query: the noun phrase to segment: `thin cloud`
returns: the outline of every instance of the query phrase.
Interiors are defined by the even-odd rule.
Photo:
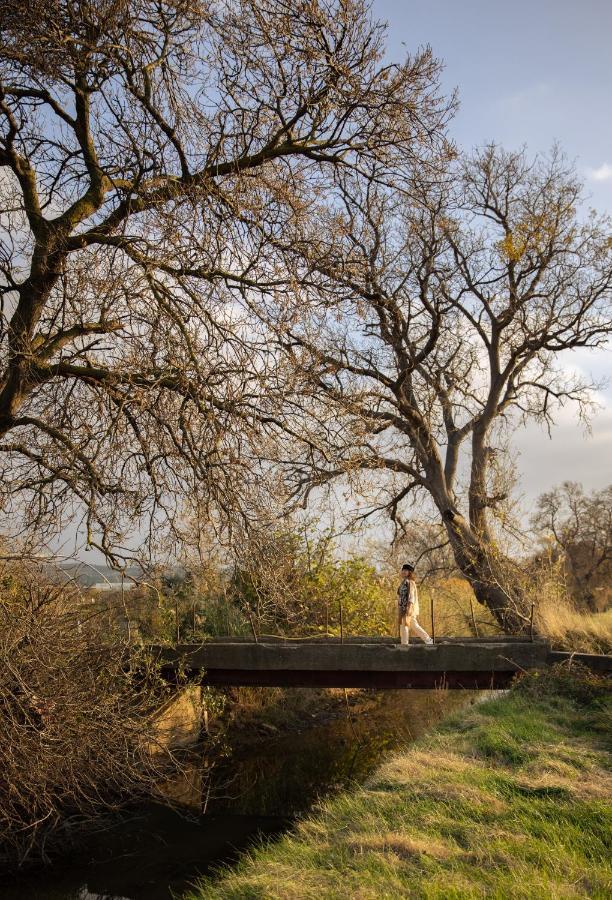
[[[587,169],[587,174],[590,179],[601,182],[608,181],[612,181],[612,165],[605,162],[597,168],[593,168]]]

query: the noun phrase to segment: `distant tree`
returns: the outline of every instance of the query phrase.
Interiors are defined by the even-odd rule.
[[[337,193],[337,172],[376,163],[385,178],[406,158],[425,155],[437,140],[450,107],[438,98],[438,64],[426,49],[401,65],[381,65],[384,30],[370,19],[365,0],[217,0],[4,0],[0,6],[0,509],[20,527],[39,536],[64,524],[75,506],[85,510],[88,541],[110,556],[119,553],[123,533],[146,518],[151,538],[176,517],[183,498],[216,511],[247,503],[248,487],[264,451],[283,384],[268,375],[274,360],[250,310],[262,296],[281,296],[292,285],[286,250],[276,240],[294,222],[316,215],[315,197]]]
[[[505,152],[493,144],[449,165],[445,179],[415,168],[401,191],[387,189],[373,164],[368,181],[341,175],[342,203],[321,204],[316,235],[298,226],[288,237],[295,252],[296,281],[302,286],[290,311],[269,309],[283,350],[301,379],[300,396],[294,403],[310,423],[309,441],[300,460],[286,468],[296,497],[303,499],[315,488],[339,478],[362,480],[371,499],[370,513],[388,512],[400,527],[416,498],[427,497],[444,527],[459,568],[504,629],[519,630],[529,622],[526,586],[519,567],[503,553],[495,523],[511,512],[512,460],[507,437],[519,423],[534,420],[550,427],[557,406],[574,401],[583,415],[589,413],[590,385],[562,369],[563,352],[573,348],[603,346],[612,332],[612,225],[607,218],[580,217],[581,185],[558,151],[531,162],[524,152]]]
[[[558,487],[540,496],[537,503],[537,511],[533,518],[534,526],[553,549],[565,559],[570,575],[574,580],[578,599],[594,611],[602,610],[609,601],[612,578],[612,485],[586,495],[581,484],[567,481]]]

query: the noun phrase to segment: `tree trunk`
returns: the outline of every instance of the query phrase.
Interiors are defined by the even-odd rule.
[[[490,611],[498,624],[506,633],[515,634],[525,633],[529,628],[530,621],[528,601],[521,569],[513,560],[501,553],[489,535],[477,535],[466,520],[455,511],[448,509],[443,513],[444,521],[457,565],[472,587],[478,602]]]

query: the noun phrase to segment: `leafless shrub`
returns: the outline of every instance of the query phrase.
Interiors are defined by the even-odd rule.
[[[128,667],[125,646],[106,639],[97,616],[91,616],[91,607],[76,590],[50,580],[47,572],[33,566],[4,565],[0,571],[0,861],[10,865],[22,865],[27,861],[47,858],[57,848],[65,849],[71,835],[123,802],[152,793],[159,773],[169,764],[169,756],[156,748],[150,729],[151,717],[167,690],[150,666],[133,656]]]

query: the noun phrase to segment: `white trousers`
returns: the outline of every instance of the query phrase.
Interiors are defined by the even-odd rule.
[[[426,642],[429,642],[430,637],[424,629],[420,625],[415,615],[408,617],[404,617],[404,621],[408,624],[400,624],[400,636],[401,644],[409,644],[409,636],[410,628],[412,628],[416,635]]]

